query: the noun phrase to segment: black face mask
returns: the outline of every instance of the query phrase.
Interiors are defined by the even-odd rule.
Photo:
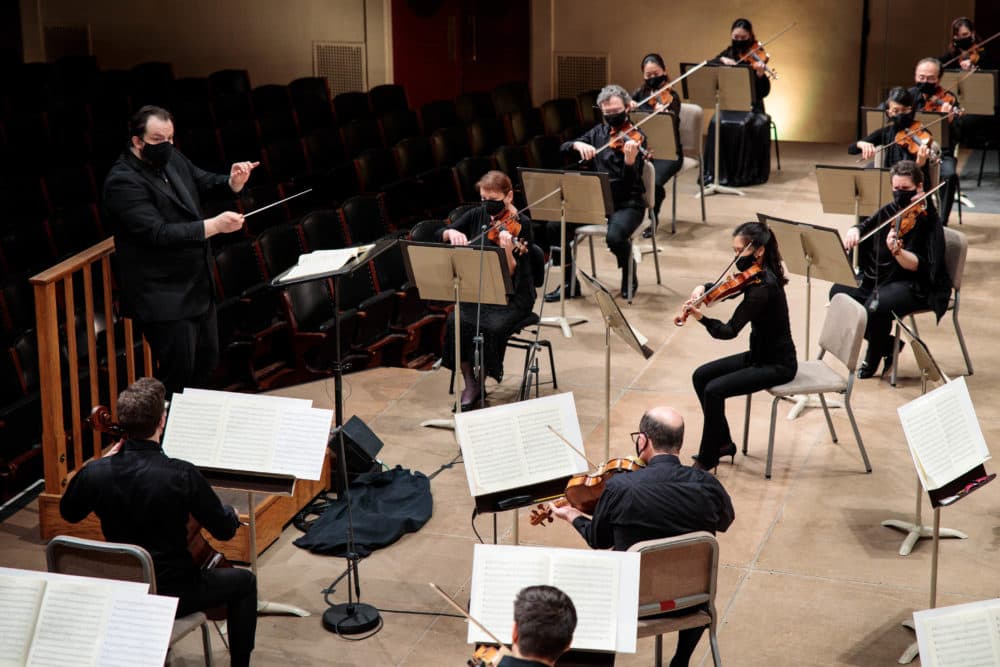
[[[893,198],[896,205],[901,209],[909,205],[917,195],[916,190],[893,190]]]
[[[486,212],[491,218],[500,215],[506,208],[506,203],[502,200],[485,200],[482,202]]]
[[[666,75],[661,75],[657,76],[651,77],[645,80],[648,89],[653,90],[657,90],[663,87],[667,83],[667,79]]]
[[[892,118],[893,126],[897,131],[909,128],[914,120],[914,112],[906,112],[908,113],[899,114]]]
[[[919,91],[925,95],[933,95],[937,88],[938,84],[925,81],[918,84]]]
[[[956,48],[964,50],[969,49],[973,45],[974,41],[972,37],[967,37],[965,38],[956,38],[953,42]]]
[[[756,257],[752,255],[741,256],[736,259],[735,265],[736,269],[740,272],[746,271],[748,269],[756,263]]]
[[[626,111],[620,111],[622,112],[610,113],[605,113],[603,117],[606,123],[612,128],[617,129],[621,127],[629,119]]]
[[[737,40],[733,39],[732,42],[732,47],[734,51],[741,53],[749,49],[753,40],[748,39],[742,40]]]
[[[173,151],[173,145],[168,141],[154,144],[145,143],[141,150],[141,156],[155,168],[159,169],[163,169],[168,162]]]

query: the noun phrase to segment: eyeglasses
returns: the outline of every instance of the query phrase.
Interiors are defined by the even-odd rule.
[[[630,437],[632,441],[634,446],[638,447],[638,437],[645,434],[641,431],[637,431],[637,432],[630,433]]]

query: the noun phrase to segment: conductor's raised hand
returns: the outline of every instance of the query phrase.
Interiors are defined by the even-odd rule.
[[[253,169],[259,166],[259,161],[253,162],[237,162],[232,164],[230,173],[229,182],[230,188],[235,192],[240,192],[247,182]]]
[[[453,245],[460,246],[464,246],[468,245],[468,240],[465,234],[455,229],[446,229],[442,235],[443,240]]]
[[[584,142],[577,141],[573,143],[572,147],[580,154],[582,160],[589,160],[595,157],[596,153],[595,147]]]
[[[204,221],[205,231],[205,238],[209,238],[217,234],[234,232],[242,228],[244,221],[244,215],[231,211],[226,211]]]

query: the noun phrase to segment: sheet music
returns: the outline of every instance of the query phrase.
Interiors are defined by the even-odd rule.
[[[578,449],[584,451],[572,393],[565,393],[456,415],[456,436],[461,447],[471,494],[477,496],[535,484],[586,471],[588,463],[548,429],[550,425]]]
[[[38,609],[46,584],[44,580],[31,578],[0,575],[0,608],[3,612],[0,616],[0,667],[19,667],[25,663],[36,618]]]
[[[64,667],[68,665],[96,665],[102,635],[105,631],[107,616],[113,593],[111,589],[105,586],[90,584],[49,581],[38,614],[27,663],[31,667]]]
[[[320,276],[337,270],[374,247],[374,243],[368,245],[337,249],[321,250],[301,255],[298,259],[297,264],[284,273],[281,278],[282,282],[314,276]]]
[[[1000,600],[996,599],[915,612],[914,619],[922,665],[926,667],[993,667],[1000,663]]]
[[[898,408],[898,412],[909,447],[922,484],[926,490],[938,489],[989,459],[990,455],[978,421],[964,377],[960,377]]]
[[[639,567],[640,557],[638,553],[500,545],[476,544],[474,548],[474,558],[469,613],[505,642],[509,642],[513,620],[513,604],[517,594],[524,587],[534,585],[551,585],[561,589],[572,599],[577,612],[578,622],[571,648],[632,653],[636,652],[636,639]],[[468,642],[491,641],[485,633],[470,623],[468,634]]]
[[[101,645],[98,662],[101,666],[128,667],[146,666],[153,667],[164,664],[173,626],[178,599],[166,596],[145,595],[140,597],[130,598],[119,597],[113,600],[104,639]]]
[[[317,467],[316,462],[322,463],[334,414],[331,410],[309,408],[285,411],[281,414],[276,437],[272,467],[279,472],[293,475],[298,479],[319,480],[322,474],[321,465]]]

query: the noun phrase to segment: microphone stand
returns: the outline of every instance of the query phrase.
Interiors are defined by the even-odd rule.
[[[473,339],[473,379],[479,386],[479,399],[480,408],[485,408],[485,375],[482,368],[483,348],[484,343],[481,328],[482,291],[483,287],[485,241],[489,224],[488,222],[481,225],[479,240],[480,259],[479,266],[479,284],[478,289],[475,333]],[[485,203],[480,209],[486,217],[491,217],[486,214]],[[456,360],[456,363],[460,369],[460,360]],[[455,335],[459,336],[461,332],[456,330]]]

